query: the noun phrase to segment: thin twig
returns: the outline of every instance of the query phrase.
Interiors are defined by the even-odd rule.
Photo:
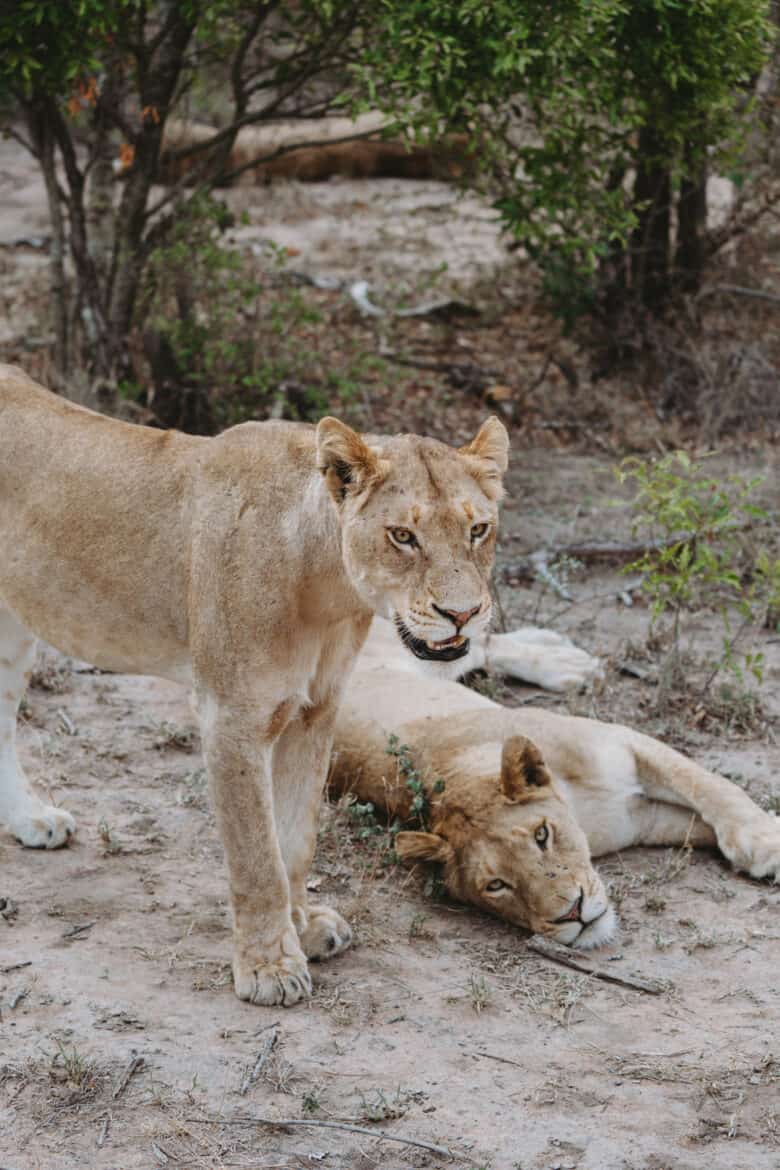
[[[580,955],[575,958],[568,947],[534,934],[527,942],[527,948],[542,957],[598,979],[652,995],[659,995],[671,989],[670,982],[630,974],[620,975],[597,966]]]
[[[546,356],[541,369],[538,375],[530,385],[525,392],[525,397],[531,394],[543,383],[550,365],[552,362],[552,354],[548,352]]]
[[[720,284],[705,288],[699,293],[697,299],[701,299],[708,295],[721,294],[734,295],[764,300],[776,304],[780,304],[780,296],[760,289],[754,289],[743,286],[727,284]]]
[[[100,1132],[98,1136],[96,1144],[99,1149],[103,1147],[107,1138],[110,1125],[110,1116],[106,1116],[103,1121]]]
[[[263,1048],[258,1055],[251,1069],[248,1069],[242,1081],[239,1091],[240,1095],[246,1095],[249,1089],[257,1080],[263,1068],[267,1062],[276,1043],[278,1038],[278,1028],[274,1026],[267,1037]]]
[[[200,1118],[190,1117],[185,1120],[193,1123],[225,1125],[241,1124],[248,1125],[260,1125],[283,1128],[290,1127],[305,1127],[328,1128],[357,1133],[362,1135],[424,1149],[446,1157],[453,1157],[454,1153],[449,1148],[420,1140],[398,1136],[383,1130],[373,1130],[367,1127],[339,1122],[310,1119],[273,1119],[257,1117],[231,1118]]]
[[[58,708],[56,713],[66,733],[70,736],[74,736],[78,733],[76,727],[69,715],[63,708]]]
[[[28,996],[29,992],[29,988],[23,987],[12,996],[9,1002],[9,1009],[13,1012],[20,1002]]]
[[[488,1052],[476,1052],[474,1055],[480,1058],[485,1058],[517,1067],[527,1071],[528,1066],[516,1061]]]
[[[132,1058],[124,1074],[117,1087],[112,1094],[114,1100],[118,1099],[126,1089],[132,1078],[135,1074],[143,1069],[145,1062],[143,1056],[135,1055]]]
[[[534,575],[564,601],[571,602],[575,599],[564,584],[560,581],[548,562],[548,553],[544,550],[539,550],[531,555],[530,559],[534,570]]]
[[[97,924],[97,919],[89,922],[71,927],[62,934],[61,939],[66,940],[73,939],[81,936],[91,929]]]
[[[725,651],[718,659],[715,665],[701,689],[699,697],[701,702],[705,699],[711,687],[714,680],[727,663],[727,655]],[[744,618],[734,636],[728,645],[728,651],[731,655],[737,642],[750,623],[751,617],[749,616]]]
[[[32,961],[24,961],[12,964],[0,968],[0,974],[8,974],[21,969],[28,967],[32,965]]]

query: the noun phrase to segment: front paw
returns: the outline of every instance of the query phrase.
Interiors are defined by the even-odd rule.
[[[300,943],[304,952],[309,959],[322,960],[334,957],[347,949],[352,941],[352,932],[348,923],[338,912],[327,906],[312,906],[306,909],[307,926],[299,935]]]
[[[312,983],[304,956],[287,956],[271,961],[245,954],[235,956],[233,964],[234,987],[237,998],[259,1005],[272,1006],[277,1005],[290,1006],[311,995]]]
[[[76,825],[73,817],[67,812],[52,806],[40,805],[40,807],[27,814],[12,819],[9,825],[10,831],[23,846],[31,848],[54,849],[66,844],[75,832]]]
[[[756,879],[768,878],[776,882],[780,881],[780,818],[771,814],[763,813],[755,820],[718,834],[719,847],[735,868],[746,872]]]
[[[540,663],[538,679],[538,685],[550,691],[565,691],[570,689],[583,687],[595,680],[603,677],[603,670],[599,661],[584,651],[574,646],[561,646],[546,650]]]
[[[563,691],[584,686],[604,675],[600,661],[573,644],[568,638],[552,632],[530,629],[503,635],[492,636],[488,644],[487,665],[494,672],[554,691]]]

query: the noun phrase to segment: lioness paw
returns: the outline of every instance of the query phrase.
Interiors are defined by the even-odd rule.
[[[499,639],[499,643],[505,639],[517,645],[524,644],[532,644],[550,646],[572,645],[571,639],[559,632],[539,627],[528,626],[520,628],[505,634],[491,636],[493,640]]]
[[[314,960],[322,960],[334,957],[347,949],[352,941],[352,931],[345,919],[336,911],[326,906],[315,906],[307,908],[307,926],[299,936],[301,947],[308,958]]]
[[[12,820],[9,826],[11,832],[23,846],[31,848],[55,849],[67,844],[75,832],[75,819],[66,811],[50,806],[42,805],[30,814],[17,817]]]
[[[583,686],[603,675],[601,662],[576,646],[568,638],[550,631],[528,629],[506,634],[492,635],[488,640],[486,666],[492,671],[554,691],[562,691]]]
[[[769,813],[763,813],[752,821],[718,833],[718,841],[720,849],[736,868],[746,872],[756,879],[768,878],[776,882],[780,881],[780,818]]]
[[[275,1005],[290,1006],[311,995],[312,983],[304,958],[284,957],[276,961],[265,963],[238,956],[234,959],[233,968],[235,994],[241,999],[257,1005],[271,1006]]]

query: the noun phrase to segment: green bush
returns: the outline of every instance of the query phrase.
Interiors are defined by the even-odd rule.
[[[643,573],[642,590],[651,602],[654,623],[665,614],[672,618],[672,671],[679,663],[685,616],[691,610],[704,608],[716,611],[722,619],[721,653],[711,665],[704,691],[724,671],[742,686],[748,676],[758,683],[762,682],[765,656],[755,648],[743,649],[741,644],[750,627],[761,627],[776,617],[780,595],[780,562],[763,543],[756,544],[754,529],[766,524],[768,516],[753,500],[762,477],[718,476],[708,474],[704,465],[679,450],[651,463],[634,457],[624,460],[616,471],[619,481],[633,486],[633,530],[649,540],[646,553],[627,567],[627,571]]]

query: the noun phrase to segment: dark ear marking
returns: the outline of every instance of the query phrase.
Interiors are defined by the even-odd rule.
[[[501,790],[508,801],[515,803],[521,801],[529,796],[531,789],[540,789],[551,783],[551,777],[540,751],[532,741],[523,736],[514,736],[504,742],[501,765]]]
[[[322,468],[323,474],[327,476],[329,469],[342,486],[337,489],[341,501],[346,497],[348,487],[354,483],[354,479],[352,469],[346,462],[340,461],[335,461],[330,468]]]
[[[349,491],[358,491],[366,487],[380,476],[378,457],[358,434],[338,420],[329,417],[321,420],[317,428],[317,454],[318,466],[323,476],[336,503],[342,503]]]

